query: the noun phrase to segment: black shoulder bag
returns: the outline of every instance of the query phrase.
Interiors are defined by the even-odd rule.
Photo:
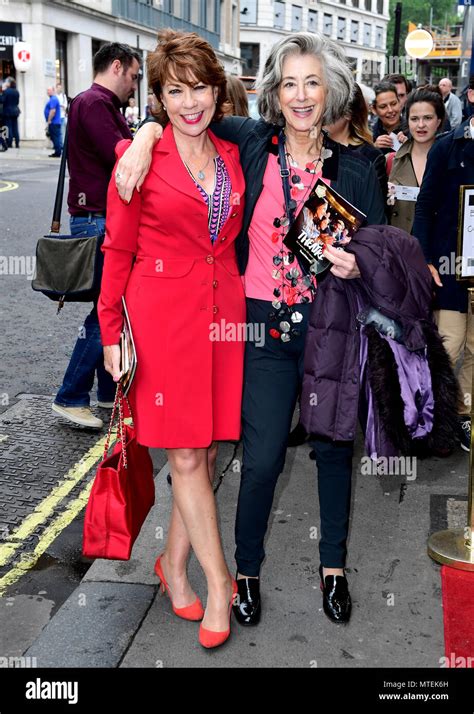
[[[36,264],[35,275],[32,281],[32,289],[42,293],[52,300],[58,302],[58,314],[65,302],[90,302],[96,300],[99,296],[103,262],[101,251],[102,237],[96,236],[82,237],[60,234],[61,216],[66,168],[68,136],[67,127],[62,155],[50,233],[38,240],[36,248]]]

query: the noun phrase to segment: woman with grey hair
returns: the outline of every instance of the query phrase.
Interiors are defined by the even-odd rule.
[[[344,114],[353,94],[354,80],[344,54],[336,43],[315,33],[301,32],[284,37],[273,47],[257,81],[261,119],[231,117],[210,125],[215,135],[238,144],[246,185],[243,228],[236,242],[238,264],[244,281],[248,322],[265,326],[265,344],[246,341],[243,411],[243,461],[236,520],[236,554],[239,597],[233,609],[240,624],[257,624],[261,613],[259,574],[264,555],[264,539],[279,474],[283,471],[289,430],[301,386],[305,338],[316,285],[315,277],[305,272],[283,242],[292,221],[308,198],[319,177],[365,214],[369,224],[385,223],[383,200],[373,166],[362,156],[330,140],[321,127],[335,122]],[[353,441],[341,442],[315,437],[311,443],[316,454],[321,517],[320,571],[324,610],[331,620],[345,623],[350,617],[351,601],[344,571],[349,516]],[[135,186],[139,189],[148,171],[153,144],[161,135],[161,127],[151,123],[142,127],[118,166],[117,189],[124,200],[129,200]],[[354,255],[327,246],[324,254],[332,263],[332,276],[349,280],[360,276]],[[195,112],[194,105],[182,105],[183,116]],[[248,329],[248,335],[261,333]],[[216,303],[220,293],[216,286]]]

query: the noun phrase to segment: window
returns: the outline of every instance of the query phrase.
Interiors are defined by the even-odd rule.
[[[67,34],[60,31],[56,31],[56,83],[61,83],[63,90],[63,92],[67,94]]]
[[[257,74],[259,65],[260,44],[251,43],[240,43],[241,54],[241,58],[243,62],[243,74],[253,76]]]
[[[276,0],[274,4],[274,27],[277,29],[283,29],[285,22],[285,3],[280,1]]]
[[[364,39],[363,44],[368,47],[372,46],[371,45],[371,25],[366,23],[364,23]]]
[[[384,1],[382,0],[377,0],[377,12],[380,14],[384,14]]]
[[[346,5],[346,0],[340,0],[340,4],[345,5]]]
[[[302,27],[302,11],[303,13],[302,7],[297,6],[293,5],[292,8],[292,31],[301,31]]]
[[[365,8],[366,10],[371,11],[372,9],[371,4],[372,6],[372,0],[365,0]]]
[[[352,3],[353,7],[359,8],[359,0],[352,0]]]
[[[240,18],[241,24],[257,24],[257,0],[242,0],[240,7]]]
[[[216,30],[215,5],[214,0],[207,0],[206,13],[206,26],[209,31],[215,32]]]
[[[378,49],[384,49],[383,44],[383,38],[384,34],[383,29],[384,28],[376,26],[376,32],[375,47]]]
[[[349,40],[353,43],[358,43],[359,41],[359,22],[357,21],[352,20],[351,23],[351,40]]]
[[[190,6],[191,0],[182,0],[182,16],[184,20],[189,21],[191,16],[191,11]]]
[[[346,27],[346,19],[344,18],[338,17],[337,20],[337,39],[340,40],[344,41],[345,39]]]
[[[323,19],[323,34],[329,37],[331,37],[332,33],[333,23],[333,16],[325,13]]]
[[[308,31],[313,32],[317,31],[318,24],[318,20],[317,11],[312,10],[308,10]]]

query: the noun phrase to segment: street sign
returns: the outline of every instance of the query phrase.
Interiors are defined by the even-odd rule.
[[[433,37],[428,31],[421,29],[416,29],[408,34],[405,41],[405,50],[410,57],[417,59],[422,59],[428,56],[432,50],[434,45]]]
[[[32,52],[30,44],[25,42],[16,42],[13,47],[13,55],[14,65],[17,70],[23,72],[29,69],[31,62]]]

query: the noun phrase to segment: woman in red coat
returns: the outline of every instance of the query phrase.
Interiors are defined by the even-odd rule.
[[[240,432],[244,342],[234,338],[226,341],[226,326],[245,325],[244,293],[237,265],[234,242],[242,223],[244,184],[237,146],[219,139],[207,129],[210,122],[221,117],[226,93],[226,76],[210,45],[197,35],[166,30],[159,34],[159,45],[147,58],[148,80],[161,104],[161,121],[165,126],[163,139],[154,150],[151,169],[140,193],[136,192],[129,205],[121,201],[113,179],[109,186],[102,286],[98,309],[106,368],[117,380],[120,375],[119,337],[123,321],[121,298],[125,296],[137,351],[137,369],[130,395],[138,441],[145,446],[166,448],[171,468],[174,500],[166,548],[155,564],[155,570],[171,598],[174,612],[185,619],[202,620],[199,640],[204,647],[220,645],[229,635],[230,604],[235,588],[222,552],[212,485],[217,440],[239,440]],[[186,566],[191,545],[207,577],[208,596],[206,612],[187,581]],[[131,142],[123,141],[116,146],[118,159]]]

